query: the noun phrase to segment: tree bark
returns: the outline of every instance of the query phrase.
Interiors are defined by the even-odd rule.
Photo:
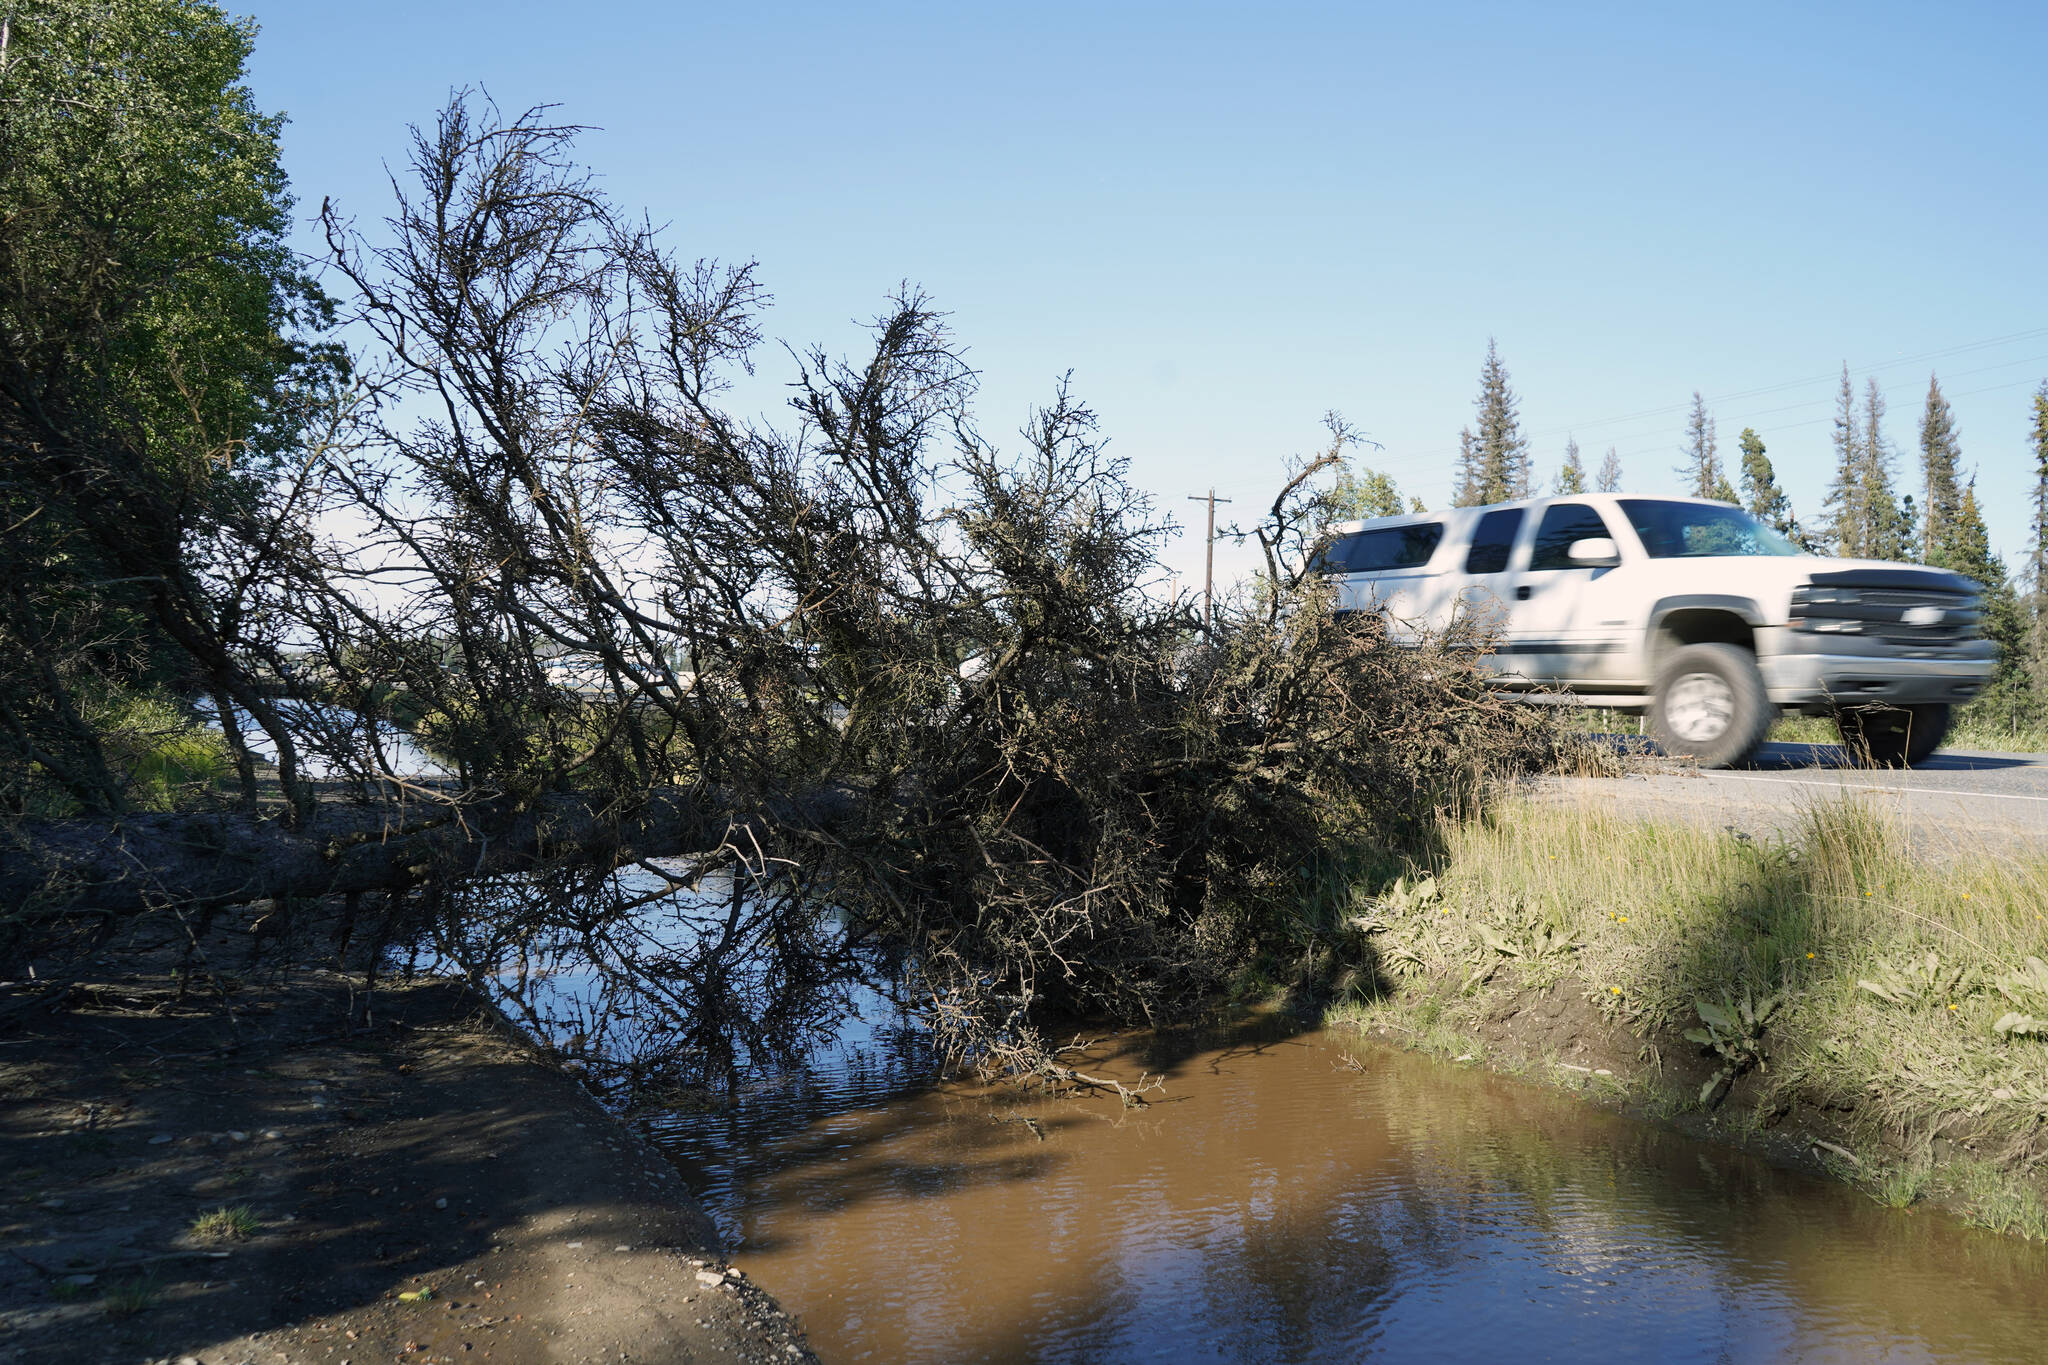
[[[372,806],[322,804],[294,826],[279,814],[135,814],[118,819],[24,820],[0,828],[0,914],[57,915],[80,912],[126,916],[157,910],[401,889],[428,880],[514,874],[567,863],[615,866],[637,859],[715,849],[745,828],[760,848],[788,847],[792,835],[827,828],[849,808],[851,793],[837,789],[739,811],[720,794],[693,787],[652,790],[631,809],[603,808],[594,798],[557,794],[522,810],[503,804]]]

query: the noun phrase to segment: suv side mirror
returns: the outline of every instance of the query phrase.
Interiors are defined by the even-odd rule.
[[[1585,567],[1611,566],[1619,564],[1620,558],[1616,542],[1610,537],[1591,537],[1577,540],[1568,545],[1566,553],[1568,560],[1576,566]]]

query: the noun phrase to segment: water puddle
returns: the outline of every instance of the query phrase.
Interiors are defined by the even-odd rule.
[[[1125,1109],[1115,1099],[934,1082],[927,1041],[875,983],[893,979],[888,964],[852,950],[828,918],[755,898],[716,876],[675,895],[639,871],[544,898],[510,884],[477,895],[518,895],[527,917],[474,940],[443,944],[535,1034],[584,1059],[594,1086],[642,1120],[689,1174],[743,1268],[801,1318],[826,1362],[1471,1360],[1844,1361],[2007,1361],[2048,1359],[2048,1248],[1969,1229],[1940,1213],[1886,1210],[1853,1191],[1587,1106],[1555,1092],[1265,1018],[1202,1034],[1101,1039],[1076,1066],[1127,1083],[1164,1075],[1147,1108]],[[459,924],[499,924],[503,916],[455,916]]]
[[[2048,1335],[2048,1250],[1965,1228],[1938,1213],[1889,1211],[1852,1192],[1508,1080],[1267,1022],[1175,1046],[1135,1035],[1098,1046],[1085,1069],[1125,1079],[1164,1071],[1168,1086],[1149,1108],[1127,1112],[1111,1098],[1055,1098],[969,1085],[920,1086],[916,1049],[892,1034],[849,1036],[804,1067],[701,1112],[661,1115],[655,1135],[686,1166],[744,1268],[802,1318],[825,1361],[1253,1361],[1354,1359],[2004,1361],[2039,1358]]]

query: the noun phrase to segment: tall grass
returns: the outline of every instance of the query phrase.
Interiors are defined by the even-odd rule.
[[[1625,820],[1588,807],[1512,803],[1491,819],[1447,826],[1432,883],[1358,890],[1353,909],[1395,990],[1367,1010],[1394,1019],[1429,997],[1432,1018],[1467,1008],[1475,1019],[1490,994],[1562,982],[1647,1037],[1700,1024],[1699,1002],[1779,1001],[1760,1037],[1765,1095],[1852,1109],[1874,1140],[1927,1152],[1937,1136],[1972,1144],[1977,1154],[2011,1170],[2048,1157],[2048,1038],[1998,1027],[2014,1013],[2048,1021],[2048,993],[2037,989],[2028,959],[2048,959],[2048,857],[2021,859],[1910,840],[1884,804],[1865,798],[1815,804],[1792,835],[1767,843],[1688,824]]]

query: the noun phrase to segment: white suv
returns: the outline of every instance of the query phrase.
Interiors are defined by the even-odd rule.
[[[1316,566],[1339,585],[1341,609],[1382,613],[1396,641],[1412,642],[1427,633],[1482,646],[1503,688],[1542,699],[1646,713],[1663,749],[1713,767],[1739,763],[1755,753],[1781,707],[1834,717],[1845,742],[1862,760],[1890,767],[1917,763],[1940,747],[1954,706],[1980,693],[1993,673],[1997,648],[1979,636],[1980,586],[1961,575],[1922,566],[1812,556],[1732,505],[1697,499],[1585,494],[1341,524],[1319,554]]]

